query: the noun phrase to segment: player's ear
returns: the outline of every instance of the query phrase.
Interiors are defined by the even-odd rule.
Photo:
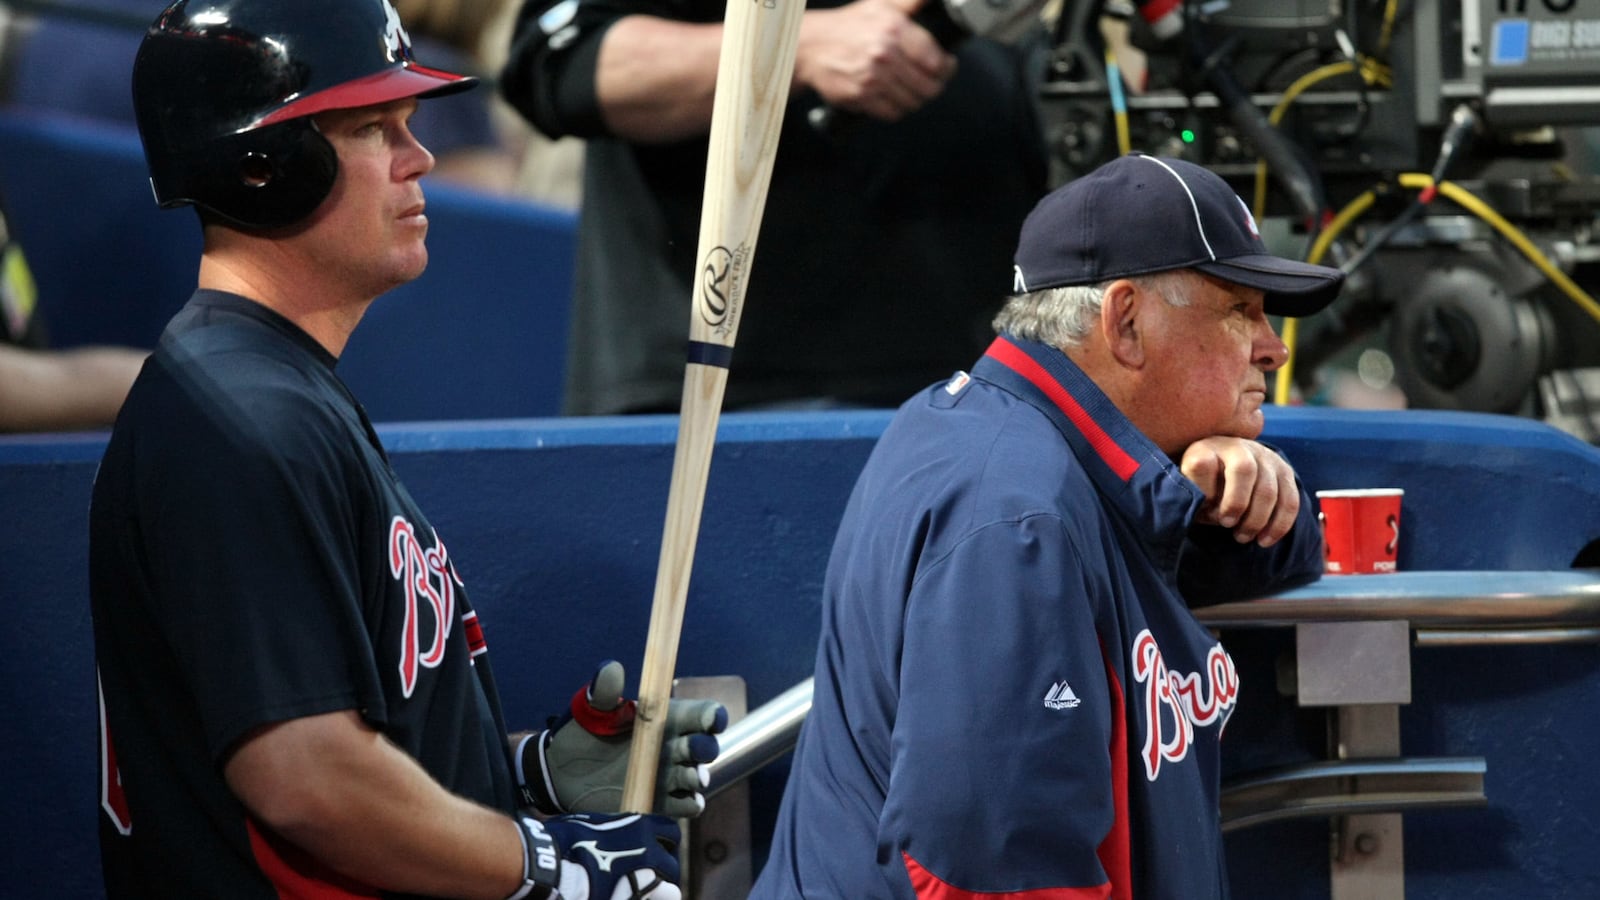
[[[1143,326],[1148,317],[1146,307],[1151,297],[1131,280],[1119,279],[1110,283],[1103,292],[1098,326],[1109,352],[1122,366],[1133,369],[1143,368],[1146,358]]]

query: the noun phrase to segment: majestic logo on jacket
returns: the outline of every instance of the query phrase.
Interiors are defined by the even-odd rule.
[[[403,695],[408,698],[412,695],[421,668],[436,668],[444,658],[448,638],[457,615],[455,587],[461,583],[450,563],[446,549],[435,532],[432,547],[424,547],[419,541],[414,526],[401,515],[392,520],[388,544],[391,574],[403,585],[405,596],[399,667]],[[424,626],[422,613],[424,606],[431,612],[432,623]]]
[[[1081,704],[1081,700],[1076,696],[1069,683],[1065,680],[1053,683],[1043,699],[1044,706],[1049,709],[1060,710],[1076,708]]]
[[[1134,678],[1145,686],[1144,707],[1147,724],[1142,756],[1148,781],[1156,781],[1163,761],[1180,762],[1186,757],[1194,740],[1195,729],[1216,723],[1221,729],[1234,708],[1238,692],[1238,676],[1232,660],[1219,644],[1214,644],[1206,656],[1204,673],[1182,673],[1169,670],[1160,649],[1150,631],[1146,628],[1136,636],[1131,652]]]

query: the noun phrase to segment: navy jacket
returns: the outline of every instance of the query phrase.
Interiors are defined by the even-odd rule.
[[[1191,524],[1203,496],[1169,457],[1144,437],[1064,354],[1046,346],[1001,338],[971,372],[929,389],[902,406],[864,469],[843,518],[827,574],[812,708],[801,734],[768,861],[752,896],[756,900],[797,897],[956,898],[997,891],[1009,897],[1213,898],[1227,897],[1219,816],[1220,739],[1241,687],[1233,663],[1217,640],[1192,616],[1180,586],[1181,572],[1242,598],[1315,580],[1322,567],[1321,536],[1310,497],[1302,496],[1301,517],[1286,539],[1270,549],[1239,545],[1221,528]]]

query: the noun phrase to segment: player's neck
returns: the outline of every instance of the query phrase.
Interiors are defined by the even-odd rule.
[[[247,298],[275,311],[303,330],[333,356],[339,357],[372,300],[353,296],[343,286],[307,273],[298,273],[295,267],[267,264],[257,257],[208,252],[202,256],[198,281],[199,288],[229,292]]]

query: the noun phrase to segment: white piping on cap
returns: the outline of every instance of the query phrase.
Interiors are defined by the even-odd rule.
[[[1197,202],[1184,179],[1177,172],[1164,162],[1156,158],[1147,156],[1136,157],[1147,160],[1156,164],[1165,170],[1180,184],[1189,200],[1195,218],[1197,229],[1211,261],[1216,261],[1217,258],[1206,235]]]

